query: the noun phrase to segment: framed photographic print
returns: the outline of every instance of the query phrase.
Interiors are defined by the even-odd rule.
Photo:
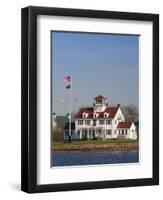
[[[105,11],[39,7],[30,6],[22,9],[22,129],[22,150],[21,163],[22,190],[29,193],[59,191],[124,187],[134,186],[159,185],[159,16],[155,14],[133,13]]]

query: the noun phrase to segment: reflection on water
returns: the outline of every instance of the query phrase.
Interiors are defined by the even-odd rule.
[[[138,151],[130,151],[128,152],[53,152],[52,155],[52,166],[63,166],[82,165],[87,165],[106,164],[127,163],[132,163],[139,162],[139,155]]]

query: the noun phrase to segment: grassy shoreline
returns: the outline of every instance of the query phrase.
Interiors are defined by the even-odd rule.
[[[132,140],[111,140],[107,139],[109,140],[95,140],[77,141],[72,141],[71,143],[65,142],[53,142],[52,145],[52,151],[58,152],[71,151],[109,151],[109,152],[114,151],[131,151],[138,150],[138,141]]]

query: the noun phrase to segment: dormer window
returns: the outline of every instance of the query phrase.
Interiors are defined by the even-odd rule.
[[[87,118],[88,117],[88,113],[84,112],[82,116],[84,117],[82,118]]]
[[[98,117],[98,113],[94,113],[93,116],[93,118],[97,118]]]
[[[110,114],[105,112],[104,114],[104,118],[108,118],[109,115]]]

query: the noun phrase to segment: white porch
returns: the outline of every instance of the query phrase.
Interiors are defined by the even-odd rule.
[[[113,137],[112,132],[112,130],[110,129],[93,128],[89,129],[90,128],[83,128],[76,131],[78,132],[75,134],[78,134],[79,139],[93,139],[100,138],[104,139],[111,138]]]

